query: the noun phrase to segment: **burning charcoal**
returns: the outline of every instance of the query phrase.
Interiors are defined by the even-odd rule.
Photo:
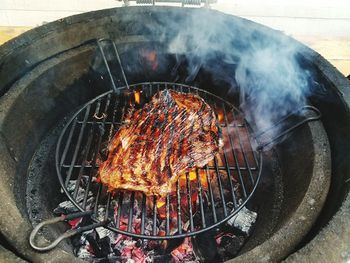
[[[225,233],[218,237],[217,237],[216,241],[218,245],[218,252],[220,256],[223,260],[227,260],[237,255],[244,243],[244,239],[243,237],[239,237],[231,233]]]
[[[153,262],[156,263],[170,263],[174,262],[172,260],[172,256],[169,254],[165,255],[158,255],[153,257]]]
[[[191,239],[187,237],[188,238],[185,238],[183,243],[171,252],[171,254],[173,258],[173,262],[196,262],[196,259],[193,250]]]
[[[79,211],[78,210],[71,201],[66,201],[62,202],[53,210],[54,214],[58,215],[67,214],[75,212]]]
[[[227,224],[238,229],[247,235],[249,235],[252,226],[255,222],[257,217],[257,213],[249,210],[245,207],[243,207],[238,213],[238,214],[233,217],[229,220],[228,220]]]
[[[111,252],[112,250],[110,246],[110,240],[108,236],[103,237],[105,238],[100,239],[98,233],[95,231],[93,231],[85,236],[90,245],[93,253],[95,257],[99,258],[103,258],[108,256]]]
[[[71,241],[73,246],[76,250],[77,251],[83,246],[85,245],[86,241],[86,235],[88,232],[92,232],[92,230],[87,232],[86,232],[81,235],[74,235],[71,239]]]
[[[199,258],[201,262],[217,262],[218,258],[218,253],[216,240],[214,236],[214,231],[207,231],[192,238],[193,249],[195,254]]]
[[[107,207],[103,206],[99,205],[97,211],[96,216],[95,214],[96,219],[100,221],[104,221],[105,214],[106,208]]]
[[[161,254],[170,254],[174,249],[178,247],[184,242],[184,238],[177,238],[175,239],[171,239],[162,241],[161,246],[162,249]]]
[[[146,258],[146,255],[144,250],[143,249],[136,246],[136,241],[129,238],[124,240],[119,244],[117,246],[120,252],[120,254],[122,255],[120,256],[128,260],[125,262],[145,262]]]
[[[95,259],[94,258],[93,263],[123,263],[128,262],[127,260],[119,256],[111,256],[107,258]]]
[[[66,188],[70,193],[74,191],[76,183],[76,180],[70,180],[68,183],[68,184]]]
[[[87,260],[91,260],[92,256],[90,252],[88,251],[87,247],[83,246],[85,247],[80,247],[80,248],[77,252],[76,256],[82,259]]]
[[[114,248],[113,251],[114,255],[116,256],[120,256],[121,254],[120,250],[118,248]]]
[[[102,227],[99,227],[95,229],[98,234],[99,238],[101,239],[105,237],[114,237],[114,235],[112,231],[106,228]]]

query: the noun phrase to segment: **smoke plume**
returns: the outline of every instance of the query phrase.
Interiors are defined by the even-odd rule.
[[[281,33],[275,34],[269,29],[263,30],[251,22],[223,15],[207,10],[197,11],[193,10],[187,18],[171,26],[178,29],[178,34],[172,38],[168,48],[169,53],[185,56],[188,62],[187,68],[188,74],[187,81],[191,82],[196,76],[200,68],[206,68],[214,74],[212,75],[232,84],[230,90],[240,94],[240,107],[249,122],[253,123],[257,130],[263,130],[270,126],[287,114],[296,110],[307,103],[307,97],[309,93],[309,87],[310,73],[301,67],[298,58],[300,46]],[[235,70],[231,72],[222,72],[222,68],[215,65],[222,63],[235,65]]]

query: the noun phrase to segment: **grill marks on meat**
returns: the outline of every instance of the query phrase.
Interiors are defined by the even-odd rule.
[[[107,160],[100,166],[99,173],[102,183],[108,185],[110,189],[123,189],[143,192],[147,195],[164,196],[171,191],[179,176],[196,167],[202,167],[212,160],[219,149],[219,130],[214,112],[207,103],[197,95],[182,93],[170,90],[163,90],[154,95],[150,103],[145,104],[143,108],[129,113],[126,117],[125,123],[117,132],[109,145],[109,154]]]

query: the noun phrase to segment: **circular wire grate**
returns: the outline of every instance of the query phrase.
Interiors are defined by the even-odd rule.
[[[112,91],[106,92],[86,104],[74,114],[65,126],[59,138],[56,151],[56,167],[59,180],[64,191],[72,202],[81,211],[90,210],[94,211],[93,220],[97,222],[109,221],[108,229],[130,236],[151,239],[168,239],[195,235],[213,228],[234,216],[246,203],[252,196],[257,186],[261,174],[262,162],[262,153],[256,150],[256,143],[250,135],[250,129],[243,116],[232,104],[212,94],[200,89],[181,84],[156,82],[158,83],[142,83],[120,88],[118,94]],[[151,99],[153,95],[163,89],[173,89],[177,91],[196,94],[203,98],[215,111],[221,130],[224,145],[214,159],[204,167],[198,168],[180,176],[173,191],[164,198],[152,197],[146,197],[142,192],[122,191],[110,191],[100,182],[97,174],[99,165],[107,158],[107,145],[123,122],[124,117],[130,107],[140,107]]]

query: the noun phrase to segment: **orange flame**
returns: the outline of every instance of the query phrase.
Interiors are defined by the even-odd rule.
[[[208,188],[208,184],[206,176],[206,171],[202,169],[200,169],[199,171],[198,169],[198,174],[200,183],[203,189],[207,189]],[[192,170],[188,172],[188,176],[191,187],[195,187],[194,186],[193,184],[197,185],[197,174],[196,170]],[[182,174],[179,178],[178,180],[180,189],[186,188],[187,187],[187,183],[186,174]],[[157,208],[164,208],[164,207],[166,203],[166,197],[162,197],[157,200]],[[162,210],[163,211],[158,211],[161,217],[166,215],[165,214],[165,209],[164,211]],[[174,188],[172,190],[173,193],[177,192],[174,184]]]
[[[134,94],[135,103],[138,104],[140,104],[141,96],[141,92],[139,91],[135,91]]]
[[[143,50],[142,55],[151,66],[152,70],[156,70],[158,67],[158,60],[156,51],[144,51]]]
[[[222,111],[219,111],[218,114],[217,118],[218,116],[218,122],[221,123],[224,121],[224,115]]]

